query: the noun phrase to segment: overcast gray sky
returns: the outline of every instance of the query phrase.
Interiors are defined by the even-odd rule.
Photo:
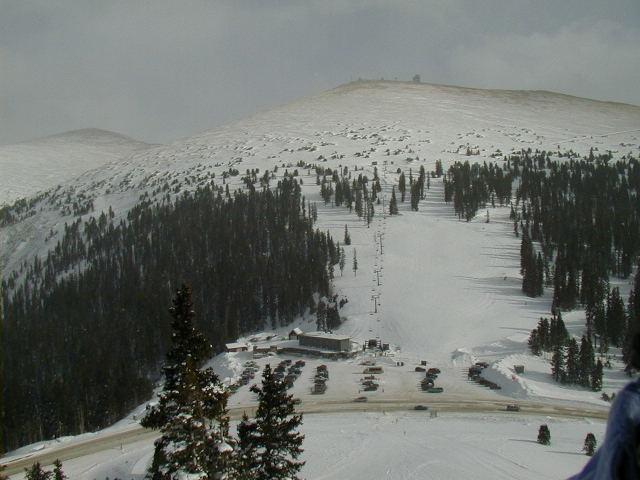
[[[551,90],[594,98],[640,104],[640,0],[424,0],[420,1],[272,0],[126,0],[0,0],[0,143],[9,143],[77,128],[94,127],[117,131],[148,142],[165,142],[205,130],[265,108],[330,88],[357,78],[407,79],[418,72],[424,81],[480,87]]]

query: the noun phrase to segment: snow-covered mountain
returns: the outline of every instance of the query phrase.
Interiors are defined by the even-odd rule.
[[[334,290],[350,299],[340,314],[347,318],[339,331],[360,340],[377,337],[391,344],[395,357],[386,359],[384,383],[380,398],[417,400],[421,397],[411,368],[393,370],[396,358],[411,365],[423,359],[443,369],[439,380],[450,400],[516,398],[560,403],[583,402],[603,408],[600,394],[551,382],[547,362],[527,354],[526,339],[540,316],[550,314],[550,293],[534,299],[522,295],[519,256],[520,240],[514,236],[508,207],[491,207],[469,223],[459,220],[444,199],[442,179],[433,178],[417,213],[410,210],[408,201],[400,204],[400,216],[388,217],[378,206],[370,227],[345,208],[323,203],[314,172],[296,165],[317,164],[332,168],[347,166],[371,177],[375,167],[382,183],[382,196],[387,203],[400,172],[416,174],[421,166],[431,172],[439,159],[446,170],[454,161],[490,161],[525,148],[588,154],[590,149],[612,152],[615,158],[628,154],[640,156],[640,107],[589,100],[549,92],[497,91],[394,82],[355,82],[165,146],[144,147],[120,156],[118,160],[86,172],[43,194],[17,215],[18,221],[2,228],[0,258],[6,275],[28,257],[45,254],[60,237],[64,224],[76,220],[68,202],[92,202],[94,211],[80,215],[85,219],[111,209],[120,218],[144,196],[156,200],[214,182],[218,186],[231,169],[241,173],[224,179],[231,189],[242,186],[241,176],[247,169],[299,171],[305,197],[318,205],[318,226],[340,241],[346,224],[353,242],[345,248],[349,260],[357,250],[358,270],[354,273],[349,264],[342,275],[337,270]],[[333,385],[326,395],[329,401],[348,401],[359,394],[356,373],[362,370],[355,361],[331,366]],[[479,359],[494,363],[485,375],[503,387],[499,394],[465,381],[464,367]],[[238,374],[246,357],[230,353],[213,360],[222,376]],[[564,316],[570,334],[579,335],[584,325],[584,313],[577,311]],[[626,381],[624,376],[615,372],[605,376],[604,391],[615,391]],[[231,406],[240,407],[252,401],[247,385],[231,398]],[[524,475],[520,467],[507,458],[511,453],[500,456],[500,461],[514,463],[507,475],[534,478],[546,469]],[[294,387],[293,393],[310,403],[308,379]],[[312,468],[312,478],[351,478],[338,468],[324,476]],[[509,426],[507,435],[522,435],[529,423]],[[305,331],[316,328],[312,317],[296,320]],[[394,442],[405,442],[406,430],[395,427]],[[474,456],[481,463],[491,463],[494,452]],[[526,364],[525,374],[515,375],[513,364]],[[457,476],[473,476],[473,470],[457,470]],[[386,421],[375,416],[373,431]],[[387,478],[408,478],[399,471]],[[479,434],[468,441],[480,445]],[[311,421],[311,431],[320,429]],[[455,431],[464,434],[466,426]]]
[[[18,199],[31,196],[42,190],[47,189],[74,178],[84,172],[125,157],[150,146],[120,134],[98,129],[80,129],[16,144],[0,146],[0,205],[9,204]]]
[[[436,160],[442,160],[445,169],[456,160],[490,161],[499,154],[528,148],[588,154],[590,148],[615,154],[640,154],[640,107],[585,99],[541,91],[497,91],[397,82],[355,82],[165,146],[148,147],[120,136],[88,130],[48,138],[28,148],[51,149],[58,156],[67,147],[76,161],[88,150],[119,153],[138,151],[83,174],[44,194],[19,216],[23,220],[3,228],[0,249],[5,275],[33,254],[45,255],[60,235],[63,224],[75,219],[68,202],[92,202],[95,209],[83,218],[111,209],[121,217],[146,193],[157,200],[168,193],[175,195],[212,182],[219,183],[228,170],[293,170],[299,162],[356,168],[371,176],[377,167],[387,199],[400,171],[434,170]],[[521,295],[518,252],[519,240],[513,235],[508,208],[489,209],[490,223],[485,223],[485,211],[474,223],[459,222],[443,199],[442,180],[435,178],[418,212],[410,212],[408,202],[401,205],[399,217],[385,217],[379,208],[370,229],[346,209],[322,204],[314,173],[301,169],[306,198],[319,204],[319,227],[330,230],[335,239],[341,239],[344,225],[348,223],[361,267],[356,277],[349,269],[336,279],[337,290],[351,300],[343,312],[348,318],[341,331],[359,337],[378,336],[416,357],[424,355],[454,363],[471,355],[521,354],[526,337],[540,316],[549,314],[549,295],[533,300]],[[240,176],[231,176],[225,181],[232,188],[241,186]],[[372,314],[373,296],[378,296],[379,312]],[[513,386],[519,396],[528,386]],[[576,318],[576,334],[583,322]]]

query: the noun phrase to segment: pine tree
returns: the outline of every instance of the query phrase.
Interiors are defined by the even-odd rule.
[[[52,472],[45,471],[42,467],[39,462],[35,462],[30,469],[25,468],[25,480],[50,480],[52,476]]]
[[[591,389],[594,391],[599,391],[602,389],[603,369],[603,365],[600,359],[598,359],[592,373],[591,380]]]
[[[539,427],[538,437],[537,438],[537,442],[544,445],[549,445],[550,443],[550,431],[547,425],[545,424],[544,424]]]
[[[351,245],[351,238],[349,233],[348,230],[347,224],[345,224],[344,235],[344,244],[347,245]]]
[[[410,193],[410,203],[412,211],[418,211],[418,207],[420,198],[420,194],[421,188],[419,183],[417,181],[411,184]]]
[[[539,336],[538,331],[539,330],[536,329],[532,330],[528,341],[528,345],[530,349],[532,354],[537,356],[540,355],[540,340]]]
[[[302,423],[302,415],[296,415],[293,396],[286,393],[286,384],[275,377],[268,363],[264,369],[261,388],[255,385],[250,390],[257,394],[259,403],[255,420],[257,428],[254,437],[259,449],[258,456],[258,470],[254,478],[258,480],[266,480],[283,479],[298,480],[297,474],[305,463],[297,460],[302,451],[301,446],[305,436],[295,431]]]
[[[579,372],[580,368],[579,363],[579,348],[577,342],[575,338],[571,338],[568,343],[566,358],[566,381],[571,384],[578,383],[579,381]]]
[[[587,337],[583,335],[581,341],[579,353],[579,384],[584,387],[589,387],[591,384],[590,376],[594,367],[594,354],[592,344]]]
[[[627,319],[624,332],[623,347],[623,359],[626,365],[625,369],[629,374],[634,369],[633,362],[634,352],[638,349],[634,347],[634,342],[638,341],[636,336],[640,334],[640,268],[638,268],[634,278],[634,286],[630,293],[627,308]],[[640,350],[635,354],[640,355]]]
[[[190,287],[183,285],[177,292],[170,313],[172,319],[172,348],[167,354],[167,363],[164,368],[165,378],[164,388],[160,395],[158,404],[148,408],[147,412],[141,423],[146,428],[160,429],[163,435],[156,441],[153,462],[149,474],[154,479],[162,480],[189,475],[195,478],[227,478],[232,468],[233,441],[228,432],[228,415],[226,407],[228,394],[211,368],[200,369],[211,353],[211,346],[193,324],[194,313],[192,304]]]
[[[586,436],[584,443],[583,450],[584,451],[585,451],[587,456],[593,456],[597,445],[597,442],[594,434],[589,432]]]
[[[318,303],[316,314],[316,326],[318,331],[327,331],[327,306],[325,302],[321,299]]]
[[[364,215],[363,202],[363,195],[362,188],[357,187],[356,190],[355,204],[354,208],[356,213],[358,217],[363,217]]]
[[[442,176],[443,174],[442,160],[436,160],[435,165],[435,176],[438,177]]]
[[[544,291],[544,262],[540,252],[538,252],[536,262],[536,271],[535,294],[537,296],[543,295]]]
[[[251,480],[255,478],[260,466],[258,448],[259,450],[258,427],[256,421],[247,417],[245,412],[237,426],[238,442],[236,459],[236,480]]]
[[[62,468],[62,462],[58,459],[57,458],[54,462],[53,479],[56,480],[64,480],[68,479]]]
[[[563,349],[560,345],[556,345],[553,354],[551,362],[552,372],[554,380],[560,382],[564,382],[566,375],[564,363],[564,356]]]
[[[343,248],[341,248],[340,251],[339,266],[341,274],[341,276],[343,275],[343,271],[346,263],[345,252]]]
[[[401,173],[399,179],[399,183],[398,187],[401,194],[401,202],[403,202],[403,204],[405,200],[406,188],[406,182],[405,178],[404,173]]]
[[[398,213],[398,209],[396,196],[395,191],[395,186],[392,187],[392,192],[391,199],[389,205],[389,214],[392,215],[397,215]]]
[[[606,315],[607,333],[611,342],[616,346],[620,346],[622,343],[625,326],[625,312],[624,303],[620,295],[619,289],[616,286],[610,293],[607,300],[607,310]]]
[[[353,263],[352,267],[354,274],[354,276],[357,276],[358,264],[357,257],[357,253],[355,248],[354,247],[353,256]]]

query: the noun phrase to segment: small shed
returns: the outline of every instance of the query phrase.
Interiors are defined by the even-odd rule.
[[[225,345],[225,347],[227,352],[237,352],[248,351],[249,347],[246,343],[229,343]]]
[[[288,336],[289,340],[297,340],[299,336],[303,334],[303,331],[299,328],[296,327],[290,331]]]
[[[524,365],[514,365],[514,369],[517,374],[523,374],[525,369]]]

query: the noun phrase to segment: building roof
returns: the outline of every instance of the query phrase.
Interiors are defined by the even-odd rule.
[[[299,328],[297,327],[292,330],[291,330],[290,334],[293,333],[297,335],[301,335],[305,333]]]
[[[350,336],[343,335],[339,335],[331,333],[316,331],[318,332],[307,332],[302,334],[302,336],[310,337],[323,338],[335,340],[350,340]]]
[[[225,344],[226,349],[229,350],[240,348],[248,348],[248,345],[245,343],[227,343],[229,344]]]

